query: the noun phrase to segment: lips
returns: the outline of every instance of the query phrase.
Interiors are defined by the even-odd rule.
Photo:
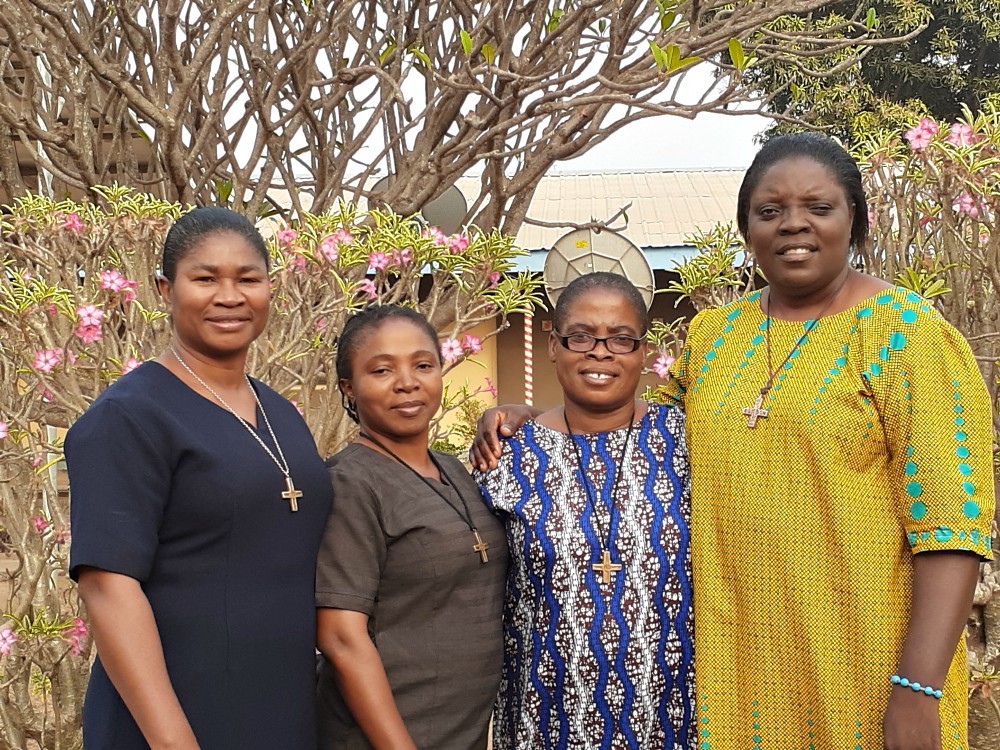
[[[819,249],[814,246],[807,244],[796,244],[783,247],[777,251],[777,255],[789,259],[808,257]]]
[[[415,416],[422,410],[425,404],[420,401],[408,401],[391,407],[392,410],[405,416]]]
[[[226,317],[214,316],[206,319],[208,323],[224,329],[236,329],[250,322],[250,318],[245,316],[233,317]]]

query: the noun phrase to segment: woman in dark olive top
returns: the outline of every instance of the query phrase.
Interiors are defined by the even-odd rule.
[[[340,337],[336,369],[349,413],[361,424],[360,436],[328,462],[335,498],[317,565],[318,644],[325,657],[319,681],[320,747],[331,750],[363,748],[485,750],[492,705],[499,685],[502,660],[502,611],[507,565],[507,544],[502,526],[484,505],[478,488],[461,463],[453,457],[428,450],[430,420],[441,405],[442,370],[436,333],[423,316],[407,307],[371,307],[348,321]]]

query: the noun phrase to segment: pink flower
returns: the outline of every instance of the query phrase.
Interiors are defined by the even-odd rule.
[[[9,426],[7,422],[0,420],[0,440],[8,438],[9,433]]]
[[[462,346],[456,338],[447,338],[440,345],[442,359],[449,364],[453,363],[463,355],[463,350]]]
[[[959,213],[963,213],[975,219],[979,217],[980,212],[978,200],[974,196],[967,192],[963,192],[958,198],[954,206]]]
[[[464,233],[454,234],[447,239],[447,245],[451,254],[459,254],[467,249],[469,245],[469,240],[468,235]]]
[[[482,344],[479,338],[471,334],[467,334],[462,337],[461,348],[470,354],[474,354],[479,353],[482,349]]]
[[[655,374],[662,379],[666,378],[669,373],[669,369],[675,360],[675,357],[664,354],[660,354],[655,361],[651,369],[652,369]]]
[[[44,457],[40,454],[35,454],[30,462],[30,466],[36,469],[42,466],[44,462]]]
[[[80,325],[85,326],[100,326],[104,315],[105,310],[93,305],[87,305],[76,308],[76,312]]]
[[[305,415],[303,408],[298,404],[297,400],[293,399],[290,399],[290,403],[293,405],[300,415],[304,417]]]
[[[980,233],[979,238],[979,242],[984,245],[988,244],[990,239],[990,234],[984,231]]]
[[[99,272],[101,288],[117,293],[126,288],[128,281],[119,271],[112,269]]]
[[[81,323],[73,332],[81,342],[86,345],[102,339],[103,335],[102,331],[99,325],[85,325]]]
[[[436,226],[431,226],[421,232],[422,236],[432,239],[435,244],[441,246],[446,246],[448,243],[448,239],[440,229]]]
[[[39,534],[44,534],[49,528],[51,524],[44,518],[40,516],[36,516],[31,519],[32,523]]]
[[[287,246],[291,245],[298,237],[299,233],[295,230],[289,227],[285,227],[277,232],[275,236],[277,241],[281,244]]]
[[[55,543],[59,545],[69,544],[71,541],[71,533],[70,529],[66,528],[62,528],[56,532],[55,537]]]
[[[364,279],[358,286],[356,291],[365,295],[370,299],[376,298],[377,294],[377,290],[373,281],[369,279]]]
[[[84,225],[78,214],[74,212],[66,214],[64,218],[63,229],[76,233],[80,232],[84,229]]]
[[[873,210],[869,209],[867,213],[869,226],[870,226],[874,225],[875,221],[875,215]]]
[[[407,248],[393,250],[392,255],[392,262],[401,267],[410,264],[413,259],[413,253],[412,248],[407,247]]]
[[[958,146],[966,146],[971,145],[976,142],[976,137],[971,126],[964,123],[956,122],[951,124],[949,134],[945,140],[949,143]]]
[[[19,640],[19,638],[15,632],[10,628],[5,628],[0,631],[0,654],[5,655],[10,654],[13,644]]]
[[[71,646],[71,653],[75,656],[81,655],[82,647],[82,640],[87,636],[89,631],[83,619],[77,617],[72,619],[72,624],[63,629],[62,633],[63,637]]]
[[[498,398],[498,391],[491,378],[487,377],[485,379],[485,385],[482,390],[486,392],[490,393],[493,398]]]
[[[928,146],[933,136],[938,133],[938,125],[932,120],[928,118],[921,118],[919,124],[907,130],[904,136],[909,143],[912,150],[917,151],[922,150]]]
[[[498,271],[493,271],[488,276],[490,289],[495,288],[499,285],[502,278],[502,273]]]
[[[50,372],[62,362],[64,354],[63,348],[57,349],[49,349],[36,351],[33,365],[34,369],[41,372]]]
[[[58,314],[58,309],[55,304],[49,304],[45,310],[46,314],[51,317],[53,317]]]
[[[306,258],[298,253],[292,255],[292,256],[288,263],[288,268],[295,272],[304,272],[306,268]]]
[[[369,255],[368,260],[370,267],[376,270],[383,270],[390,264],[390,257],[385,253],[376,251]]]
[[[333,235],[331,235],[324,238],[320,245],[320,251],[323,257],[332,262],[338,259],[339,255],[339,243],[337,243]]]
[[[143,362],[135,357],[130,357],[125,363],[121,370],[121,375],[125,375],[134,370]]]

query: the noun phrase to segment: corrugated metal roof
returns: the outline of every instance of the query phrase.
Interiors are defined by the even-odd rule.
[[[672,171],[650,170],[577,173],[551,173],[542,179],[534,195],[527,214],[528,218],[551,223],[562,222],[581,224],[596,220],[606,220],[630,202],[628,225],[622,233],[642,249],[686,247],[685,237],[698,229],[708,230],[717,223],[735,222],[736,197],[744,170],[724,170]],[[516,238],[522,247],[532,250],[547,249],[571,228],[562,229],[539,227],[524,223]],[[459,181],[459,187],[471,203],[479,189],[479,180],[467,178]]]

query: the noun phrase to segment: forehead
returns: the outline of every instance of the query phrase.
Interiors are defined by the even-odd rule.
[[[354,348],[353,357],[361,356],[368,358],[379,356],[408,356],[421,352],[436,352],[438,342],[430,339],[429,333],[413,321],[402,317],[391,317],[368,326],[361,331]]]
[[[221,266],[230,265],[243,267],[248,266],[258,266],[263,269],[266,265],[265,260],[246,238],[239,234],[228,231],[216,231],[197,238],[177,261],[177,266],[194,265],[202,265]]]
[[[807,156],[788,156],[777,161],[766,169],[761,175],[751,194],[751,200],[759,200],[768,196],[790,194],[797,195],[828,194],[832,192],[846,196],[846,190],[831,167]]]
[[[637,329],[641,328],[641,314],[636,308],[632,300],[619,291],[608,287],[599,287],[583,292],[566,307],[563,314],[564,326],[577,325],[616,327],[628,326]]]

